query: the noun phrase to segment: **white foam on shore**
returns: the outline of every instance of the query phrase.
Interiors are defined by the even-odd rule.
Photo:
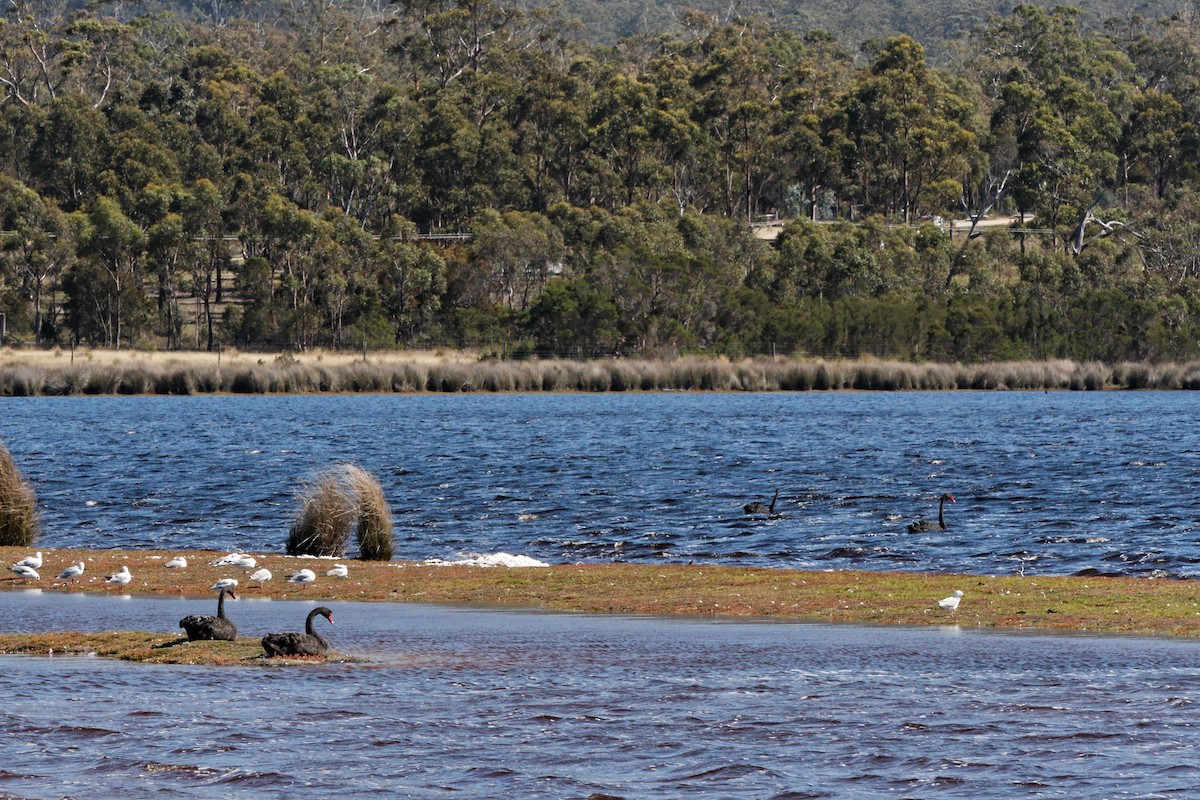
[[[423,563],[428,565],[441,566],[464,566],[495,567],[502,566],[511,568],[528,567],[550,567],[548,563],[523,555],[514,555],[502,552],[490,554],[466,553],[463,559],[457,560],[427,559]]]

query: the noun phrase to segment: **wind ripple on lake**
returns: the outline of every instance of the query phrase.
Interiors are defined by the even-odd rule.
[[[546,561],[672,561],[798,567],[1194,576],[1200,559],[1195,523],[1200,514],[1200,436],[1194,423],[1191,392],[1063,393],[957,393],[929,393],[336,396],[6,398],[0,434],[42,502],[46,546],[281,549],[302,482],[341,460],[357,462],[379,477],[397,518],[397,557],[451,559],[464,552],[516,552]],[[907,523],[937,514],[937,497],[948,490],[959,500],[946,508],[950,530],[909,535]],[[746,517],[741,505],[752,500],[767,501],[780,488],[779,518]]]
[[[0,657],[0,750],[0,794],[28,797],[103,796],[183,798],[333,796],[350,790],[371,797],[512,797],[533,798],[827,797],[932,796],[950,791],[982,800],[1018,797],[1189,797],[1196,789],[1192,761],[1200,740],[1194,704],[1200,684],[1195,641],[1002,635],[947,628],[889,629],[760,622],[723,622],[335,603],[335,646],[372,663],[282,668],[130,665],[87,658]],[[122,602],[107,597],[0,592],[0,619],[19,619],[26,628],[165,628],[199,603],[155,598]],[[296,623],[309,603],[236,601],[238,626],[252,636]]]

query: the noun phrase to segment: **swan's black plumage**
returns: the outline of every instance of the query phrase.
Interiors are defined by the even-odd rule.
[[[910,524],[906,529],[910,532],[928,532],[938,530],[946,530],[948,527],[945,522],[944,515],[944,505],[948,499],[951,503],[956,502],[954,497],[948,493],[942,495],[940,499],[938,519],[937,523],[924,519]]]
[[[774,496],[769,506],[765,505],[759,501],[755,501],[744,505],[744,512],[749,515],[774,515],[776,503],[779,495],[779,489],[776,489]]]
[[[221,640],[232,641],[237,639],[237,626],[224,615],[224,602],[227,589],[221,588],[219,596],[216,616],[202,615],[190,615],[180,620],[179,627],[184,629],[189,640]],[[230,589],[229,594],[236,599],[236,595]]]
[[[305,633],[291,632],[268,634],[261,639],[262,645],[268,656],[327,656],[331,651],[330,643],[314,631],[313,623],[316,616],[323,616],[333,625],[332,612],[328,607],[318,607],[311,610],[306,618]]]

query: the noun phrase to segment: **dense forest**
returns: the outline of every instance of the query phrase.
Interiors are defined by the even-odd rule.
[[[677,32],[632,35],[611,46],[584,41],[557,7],[507,7],[491,0],[275,3],[270,14],[237,15],[219,1],[186,10],[8,1],[0,25],[0,198],[0,317],[10,342],[194,349],[473,346],[505,354],[766,353],[961,361],[1036,358],[1167,360],[1200,356],[1200,131],[1200,16],[1190,13],[1086,27],[1076,9],[1023,5],[974,27],[934,67],[920,41],[905,35],[868,39],[852,52],[830,33],[786,28],[764,17],[729,19],[682,11]],[[951,234],[946,221],[1015,219]],[[780,220],[779,237],[764,242],[754,225]]]

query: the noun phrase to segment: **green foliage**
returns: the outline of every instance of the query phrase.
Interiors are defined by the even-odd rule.
[[[938,6],[857,9],[862,59],[816,27],[832,10],[771,11],[730,24],[698,7],[652,38],[642,29],[613,49],[562,37],[563,20],[549,7],[423,1],[398,4],[385,27],[347,7],[286,4],[254,22],[208,25],[184,12],[114,18],[104,4],[68,14],[11,15],[0,23],[0,136],[17,144],[0,152],[0,299],[10,336],[24,340],[201,349],[474,346],[501,354],[795,353],[973,361],[999,358],[1180,359],[1199,354],[1200,203],[1197,199],[1200,48],[1183,17],[1095,29],[1084,11],[1026,5],[1002,10],[950,44],[938,35],[967,29],[965,11]],[[950,216],[1019,214],[1021,228],[946,232]],[[750,224],[794,214],[773,246],[754,238]],[[613,25],[630,9],[610,8]]]

